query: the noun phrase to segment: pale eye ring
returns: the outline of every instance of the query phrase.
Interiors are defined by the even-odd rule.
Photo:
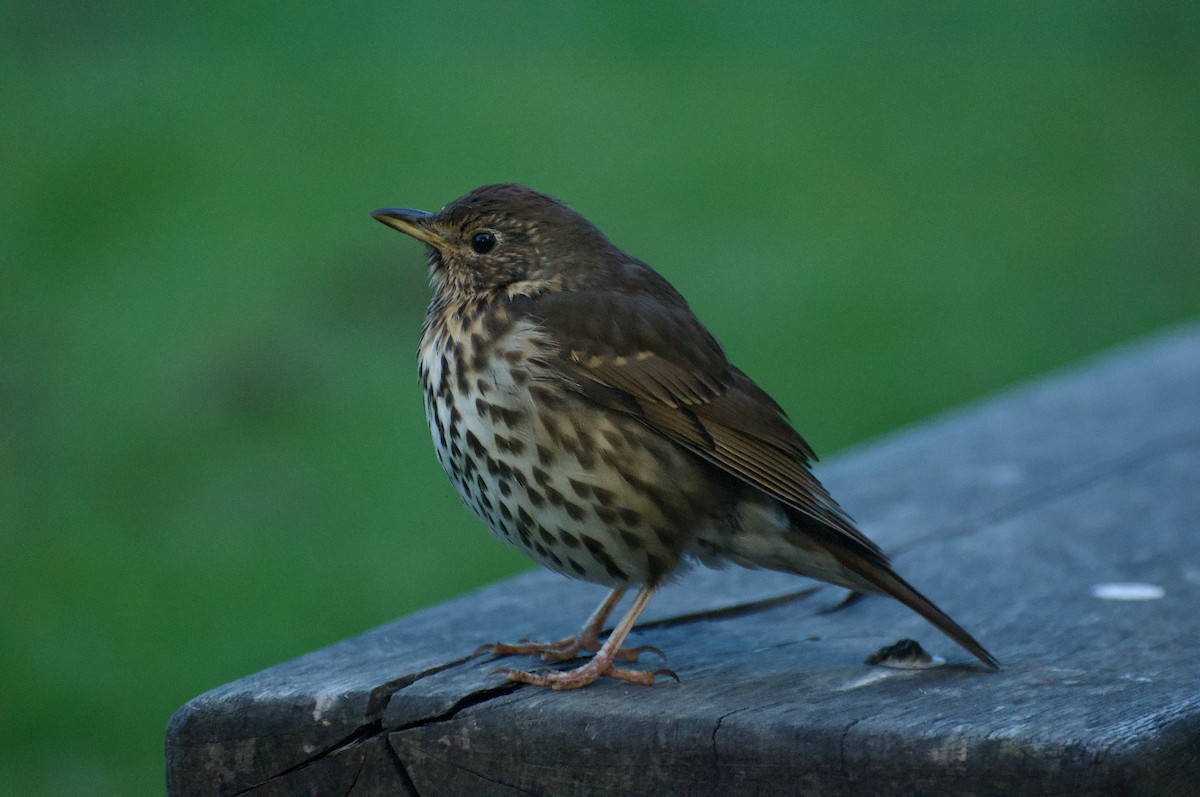
[[[498,241],[494,233],[487,231],[483,231],[475,233],[471,240],[471,246],[474,252],[481,255],[486,254],[495,248]]]

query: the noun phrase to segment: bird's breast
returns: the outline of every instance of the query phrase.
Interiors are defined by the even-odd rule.
[[[566,575],[608,585],[656,582],[671,571],[695,532],[713,521],[706,514],[715,497],[706,494],[703,466],[690,454],[626,415],[598,407],[574,390],[551,366],[558,350],[533,321],[509,318],[502,324],[481,313],[440,313],[441,322],[427,324],[419,353],[426,413],[439,462],[465,502],[496,536],[514,544],[540,563]]]

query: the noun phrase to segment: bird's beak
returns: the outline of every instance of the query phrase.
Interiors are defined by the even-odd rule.
[[[373,218],[430,246],[440,249],[447,246],[446,240],[433,230],[430,220],[434,215],[425,211],[403,208],[387,208],[374,211],[370,214]]]

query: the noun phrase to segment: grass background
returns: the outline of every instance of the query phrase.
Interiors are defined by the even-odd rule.
[[[173,709],[201,691],[529,566],[464,511],[431,456],[415,379],[414,349],[427,296],[420,248],[367,217],[379,205],[436,208],[481,183],[514,179],[560,196],[673,280],[739,363],[778,398],[819,452],[834,451],[1132,337],[1196,316],[1200,298],[1200,17],[1194,4],[902,4],[797,8],[775,3],[352,3],[7,3],[0,7],[0,794],[152,794],[162,790],[162,732]]]

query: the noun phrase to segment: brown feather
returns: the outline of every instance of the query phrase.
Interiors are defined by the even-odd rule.
[[[565,354],[555,362],[565,377],[585,395],[603,406],[632,415],[712,464],[873,551],[878,551],[808,469],[813,450],[787,421],[780,407],[755,383],[729,363],[716,339],[701,325],[681,297],[672,290],[666,297],[593,289],[524,298],[520,311],[536,318]]]

